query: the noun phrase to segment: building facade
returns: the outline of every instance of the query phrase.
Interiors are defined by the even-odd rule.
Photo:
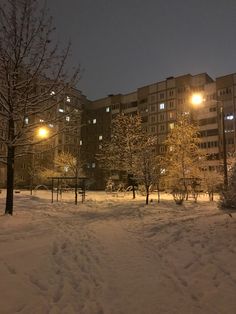
[[[32,147],[28,154],[24,154],[16,159],[16,182],[23,186],[29,186],[30,177],[29,171],[35,170],[38,166],[42,168],[53,167],[55,157],[62,152],[68,152],[80,159],[86,174],[90,178],[91,189],[104,189],[107,179],[103,169],[99,165],[98,156],[101,152],[103,145],[111,136],[111,126],[112,120],[118,113],[131,114],[141,114],[143,130],[158,137],[157,154],[164,154],[166,149],[165,142],[168,134],[174,127],[178,114],[188,113],[199,126],[200,140],[200,147],[208,156],[203,166],[210,171],[222,169],[223,149],[223,138],[222,113],[224,117],[224,126],[227,152],[229,156],[234,154],[236,149],[236,74],[231,74],[216,78],[215,80],[205,73],[195,75],[188,74],[176,77],[169,77],[162,81],[142,87],[127,94],[108,95],[107,97],[93,101],[90,101],[76,89],[70,89],[58,98],[55,93],[55,106],[43,114],[36,115],[32,121],[26,123],[36,123],[40,126],[46,126],[54,132],[55,136]],[[191,102],[192,93],[201,93],[204,101],[195,107]],[[6,186],[6,168],[0,163],[0,187]],[[6,149],[4,142],[0,142],[0,156],[6,156]]]
[[[236,111],[235,107],[236,101],[236,75],[233,74],[218,78],[215,80],[205,73],[195,75],[189,74],[177,77],[170,77],[162,81],[142,87],[128,94],[108,95],[107,97],[91,102],[83,111],[83,119],[81,135],[82,146],[81,149],[87,162],[86,166],[88,176],[93,179],[94,184],[91,187],[99,189],[104,188],[106,179],[103,171],[99,167],[99,163],[96,157],[102,148],[103,141],[111,136],[111,122],[116,113],[133,114],[139,113],[142,118],[143,127],[149,134],[158,136],[157,154],[164,154],[166,149],[165,142],[168,134],[174,126],[178,115],[183,113],[190,114],[199,126],[200,138],[200,147],[208,156],[204,164],[205,170],[220,170],[222,167],[222,151],[223,153],[221,108],[223,108],[225,125],[225,131],[227,147],[227,152],[231,154],[235,152],[236,140]],[[204,100],[199,106],[194,106],[191,102],[191,97],[195,93],[201,93]]]

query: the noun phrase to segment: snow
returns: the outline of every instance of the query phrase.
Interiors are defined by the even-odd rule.
[[[235,247],[236,225],[235,214],[231,217],[217,208],[217,203],[207,201],[207,197],[202,197],[196,205],[192,200],[185,202],[183,207],[174,204],[173,200],[166,194],[162,195],[162,202],[158,204],[155,195],[151,195],[153,202],[145,206],[144,197],[140,196],[134,201],[130,195],[113,196],[100,192],[88,192],[86,202],[73,205],[73,195],[68,193],[63,196],[61,202],[50,204],[50,192],[39,191],[31,197],[27,191],[15,195],[15,206],[14,217],[0,215],[0,314],[20,313],[79,314],[160,314],[164,313],[193,314],[232,314],[236,312],[236,251]],[[0,196],[0,209],[4,209],[4,192]]]

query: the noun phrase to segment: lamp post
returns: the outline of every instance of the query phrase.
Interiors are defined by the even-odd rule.
[[[220,103],[220,115],[221,121],[222,135],[222,139],[223,157],[223,163],[224,181],[224,188],[227,189],[228,187],[228,179],[227,162],[227,157],[226,144],[225,127],[224,114],[224,110],[223,105],[221,101],[217,101],[217,103]]]
[[[218,111],[216,112],[220,113],[220,117],[222,137],[222,145],[223,161],[223,165],[224,183],[224,188],[227,189],[228,187],[228,180],[227,161],[227,156],[226,143],[225,128],[224,113],[224,109],[222,101],[216,100],[214,101],[218,104],[216,105],[220,104],[220,106],[218,106]],[[191,98],[191,102],[192,104],[197,106],[202,104],[205,100],[202,95],[203,94],[196,93],[198,94],[193,94]]]
[[[45,126],[40,126],[42,127],[38,127],[35,131],[35,137],[36,135],[35,141],[37,142],[41,142],[42,140],[46,140],[49,136],[49,129]],[[35,156],[35,152],[36,154],[35,147],[36,146],[33,146],[32,153],[32,162],[30,172],[30,193],[32,196],[34,181],[34,179],[36,175]]]

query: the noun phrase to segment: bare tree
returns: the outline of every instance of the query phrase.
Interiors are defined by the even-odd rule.
[[[143,135],[139,152],[136,167],[136,173],[139,179],[139,182],[143,184],[145,188],[146,200],[146,205],[148,205],[149,201],[150,189],[152,185],[157,184],[158,184],[159,176],[158,170],[159,168],[159,159],[157,156],[156,152],[157,138],[149,135],[147,133],[143,133]]]
[[[65,70],[66,61],[70,50],[70,43],[62,53],[57,44],[53,44],[53,32],[55,29],[52,24],[52,18],[48,16],[47,10],[45,6],[41,6],[41,1],[37,0],[2,0],[0,6],[0,123],[1,127],[0,140],[6,147],[6,155],[1,155],[1,162],[6,164],[7,170],[7,192],[5,213],[13,215],[14,162],[16,157],[21,155],[30,151],[30,146],[41,141],[41,140],[34,135],[39,126],[38,117],[43,116],[42,121],[47,125],[54,122],[55,118],[52,118],[52,111],[61,99],[66,96],[65,92],[75,84],[78,76],[78,70],[75,70],[70,79]],[[55,135],[56,129],[51,131],[50,137]]]

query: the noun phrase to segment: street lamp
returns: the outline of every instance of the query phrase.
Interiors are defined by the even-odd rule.
[[[222,140],[223,158],[223,163],[224,181],[224,188],[227,189],[228,185],[228,180],[227,161],[226,140],[225,132],[224,109],[222,101],[216,100],[215,101],[216,103],[220,105],[218,109],[218,111],[220,114],[221,127],[222,135]],[[197,94],[193,94],[191,98],[191,102],[192,104],[197,106],[202,104],[205,100],[202,95],[203,94],[195,93]]]
[[[196,105],[200,105],[202,104],[204,100],[202,94],[198,93],[197,94],[193,94],[191,97],[191,102],[192,104],[198,106]]]
[[[221,120],[222,136],[223,154],[223,161],[224,179],[224,186],[226,190],[228,187],[228,179],[227,162],[227,158],[226,143],[225,128],[225,124],[224,115],[225,117],[223,105],[222,101],[217,101],[217,103],[221,104],[220,107],[220,116]]]
[[[48,138],[49,132],[48,128],[44,127],[40,127],[37,131],[37,134],[39,138],[44,139]]]

